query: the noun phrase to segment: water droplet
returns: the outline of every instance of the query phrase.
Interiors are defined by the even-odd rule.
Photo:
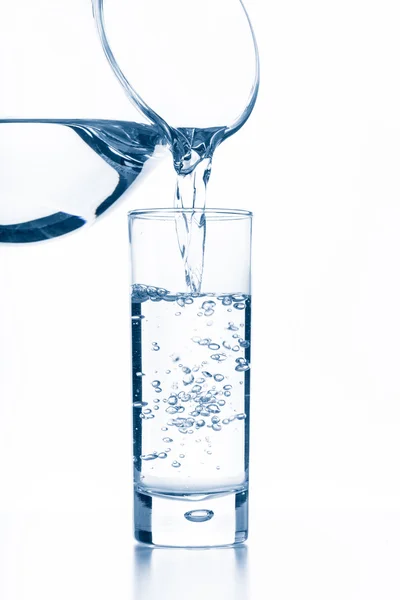
[[[172,371],[168,370],[164,372],[167,374],[167,375],[171,373],[171,372]]]
[[[209,413],[220,413],[221,411],[218,405],[214,403],[212,403],[207,405],[207,409]]]
[[[224,380],[224,376],[221,374],[216,374],[214,377],[214,379],[218,382],[222,382]]]
[[[231,392],[227,391],[225,393],[224,391],[224,395],[225,397],[229,397],[231,396]]]
[[[152,410],[151,412],[151,409],[145,409],[144,411],[143,409],[143,414],[151,414]]]
[[[142,372],[136,372],[136,376],[139,377],[143,377],[146,375]]]
[[[212,429],[215,431],[221,431],[222,428],[220,424],[216,423],[215,422],[212,426]]]
[[[218,423],[220,421],[219,417],[215,416],[213,416],[211,420],[212,423]]]
[[[173,461],[172,464],[173,467],[175,468],[179,468],[181,465],[182,464],[177,461]]]
[[[171,395],[168,400],[168,404],[172,405],[172,406],[176,405],[178,401],[176,396],[175,395]]]
[[[168,443],[172,443],[173,441],[173,439],[169,437],[165,437],[164,439],[163,437],[163,442]]]
[[[204,426],[205,426],[205,421],[203,419],[196,421],[196,428],[200,428]]]
[[[239,414],[235,417],[239,420],[244,420],[246,418],[246,414],[245,413],[241,413]]]
[[[165,449],[165,452],[168,453],[171,451],[171,447],[170,449],[169,447]]]
[[[183,373],[187,374],[191,373],[191,369],[190,368],[185,366],[186,367],[182,367],[182,369]]]
[[[222,423],[226,425],[227,424],[229,424],[229,419],[223,419]]]
[[[178,430],[180,433],[185,434],[187,433],[187,431],[185,427],[179,427]]]
[[[233,322],[229,322],[228,325],[227,329],[231,331],[237,331],[240,329],[236,326],[235,326]]]
[[[210,378],[212,377],[212,374],[206,371],[203,371],[202,373],[205,377]]]
[[[212,309],[208,309],[204,311],[204,315],[208,317],[212,316],[214,314],[214,310]]]
[[[159,387],[161,382],[158,380],[153,380],[152,382],[152,386],[156,388]]]
[[[194,301],[193,298],[189,297],[186,297],[185,300],[185,304],[189,305],[193,304]]]
[[[205,382],[205,378],[199,378],[194,381],[198,384],[203,384]]]
[[[240,349],[241,348],[237,345],[236,345],[232,347],[232,349],[234,352],[238,352]]]
[[[179,454],[179,458],[183,459],[184,457],[185,459],[185,454]]]
[[[184,307],[185,303],[185,300],[182,298],[178,298],[176,302],[180,307]]]
[[[167,453],[165,452],[161,452],[159,453],[158,454],[158,458],[163,459],[167,458]]]
[[[232,298],[229,296],[227,296],[223,298],[222,303],[225,306],[230,306],[232,303]]]
[[[219,400],[218,403],[219,406],[225,406],[226,402],[226,401],[222,399],[223,400]]]
[[[197,523],[205,522],[211,520],[215,513],[211,510],[206,510],[202,509],[204,510],[195,510],[189,511],[184,514],[184,517],[188,520],[192,522]]]
[[[246,340],[244,340],[240,338],[239,341],[239,345],[243,348],[249,348],[250,346],[250,342]]]
[[[202,317],[203,315],[203,313],[202,312],[198,312],[197,315],[198,317]]]
[[[155,398],[153,401],[153,403],[157,404],[160,403],[160,399],[159,398]]]
[[[157,406],[154,406],[154,410],[159,410],[159,406],[155,405]]]
[[[202,387],[199,385],[195,385],[194,387],[193,385],[192,392],[196,394],[202,391]]]
[[[230,390],[232,389],[232,385],[228,384],[227,384],[222,388],[225,390]]]
[[[218,350],[220,349],[220,345],[216,343],[209,343],[208,348],[211,350]]]
[[[240,335],[239,337],[239,334],[234,334],[233,333],[232,338],[237,339],[239,339]]]
[[[154,388],[154,390],[156,393],[160,393],[162,392],[162,388],[161,387],[158,387]]]

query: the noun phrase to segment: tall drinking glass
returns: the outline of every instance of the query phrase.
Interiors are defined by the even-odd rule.
[[[134,484],[134,530],[137,541],[160,546],[207,547],[239,544],[247,539],[248,525],[249,407],[250,394],[251,272],[251,213],[243,210],[220,210],[166,209],[162,210],[135,210],[129,214],[132,280],[132,341]],[[190,233],[194,227],[206,228],[201,291],[195,293],[187,291],[187,269],[182,258],[182,245],[192,243]],[[177,238],[177,223],[182,220],[188,225],[188,239],[182,241],[182,232]]]

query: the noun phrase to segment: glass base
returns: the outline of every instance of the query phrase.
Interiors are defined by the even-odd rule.
[[[246,541],[248,534],[248,490],[243,490],[219,494],[206,494],[194,496],[171,496],[151,494],[135,488],[134,501],[134,534],[137,541],[146,544],[157,546],[193,548],[205,548],[237,545]]]

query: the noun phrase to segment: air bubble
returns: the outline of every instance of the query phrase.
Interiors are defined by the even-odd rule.
[[[225,418],[227,419],[224,419],[223,418],[222,423],[226,425],[227,423],[228,425],[230,421],[228,420],[230,419]]]
[[[227,384],[222,388],[225,390],[230,390],[232,389],[232,385],[228,384]]]
[[[220,349],[220,345],[216,343],[210,343],[208,346],[209,349],[212,350],[218,350]]]
[[[181,315],[181,311],[180,313],[179,311],[175,313],[175,316],[180,316]]]
[[[191,369],[188,367],[182,367],[182,371],[186,374],[187,374],[191,373]]]
[[[161,430],[164,431],[168,431],[168,427],[162,427]]]
[[[235,303],[234,306],[235,309],[240,310],[244,310],[245,308],[245,304],[243,303]]]
[[[196,421],[196,428],[200,428],[204,426],[205,426],[205,422],[202,418],[201,420]]]
[[[207,310],[213,310],[216,305],[217,304],[213,301],[204,301],[201,308],[206,311]]]
[[[194,387],[193,385],[192,392],[196,394],[202,391],[202,387],[199,385],[195,385]]]
[[[151,414],[152,410],[151,412],[151,409],[145,409],[144,411],[143,409],[143,414]]]
[[[231,345],[226,341],[222,341],[224,342],[222,344],[225,349],[229,350],[231,349]]]
[[[153,343],[152,346],[152,350],[154,351],[158,351],[160,350],[160,346],[156,343]]]
[[[218,374],[214,375],[214,377],[215,381],[220,382],[222,382],[223,381],[225,377],[221,374]]]
[[[238,345],[236,345],[232,347],[232,351],[237,352],[241,349],[240,348]]]
[[[170,358],[171,358],[174,363],[178,362],[180,360],[180,356],[176,354],[172,354]]]
[[[167,453],[165,452],[161,452],[159,453],[158,454],[158,458],[163,459],[167,458]]]
[[[188,520],[197,523],[204,522],[208,521],[213,518],[214,514],[215,513],[211,510],[206,510],[202,509],[204,510],[195,510],[189,511],[184,514],[184,517]]]
[[[159,380],[155,380],[153,381],[152,382],[152,386],[156,388],[159,387],[161,382]]]
[[[226,402],[225,400],[219,400],[218,403],[218,405],[222,407],[223,406],[225,406]]]
[[[211,343],[211,339],[209,338],[204,338],[200,340],[199,345],[203,346],[207,345],[207,346]]]
[[[189,297],[185,298],[185,304],[189,305],[193,304],[194,300],[192,299],[194,298]]]
[[[142,372],[136,372],[136,376],[138,377],[142,377],[146,375]]]
[[[234,334],[233,333],[232,338],[237,339],[239,339],[240,335],[239,337],[239,334]]]
[[[179,468],[181,465],[182,464],[177,461],[173,461],[172,464],[173,467],[175,468]]]
[[[212,423],[218,423],[220,421],[219,417],[215,416],[213,416],[211,420]]]
[[[176,405],[178,402],[177,397],[175,395],[171,395],[168,400],[168,404],[170,404],[172,406]]]
[[[222,428],[220,424],[216,423],[215,422],[212,426],[212,429],[215,431],[221,431]]]
[[[250,346],[250,342],[242,339],[239,339],[239,345],[243,348],[249,348]]]
[[[178,298],[176,302],[180,307],[184,307],[185,303],[185,300],[182,298]]]
[[[189,385],[194,382],[194,378],[193,374],[190,373],[184,377],[183,380],[184,385]]]
[[[154,390],[156,393],[160,393],[162,392],[162,388],[161,387],[158,387],[154,388]]]
[[[223,298],[222,303],[225,306],[230,306],[232,303],[232,298],[229,296],[227,296]]]
[[[218,405],[214,403],[207,405],[207,409],[209,413],[220,413],[221,411]]]
[[[202,373],[205,377],[210,378],[212,378],[212,374],[207,371],[203,371]]]
[[[245,413],[241,413],[237,415],[236,418],[238,420],[244,420],[246,418],[246,414]]]
[[[201,337],[197,336],[193,336],[195,337],[192,337],[192,341],[195,343],[199,343],[201,341]]]
[[[231,392],[227,391],[224,392],[225,397],[229,397],[231,396]]]
[[[142,455],[140,456],[141,460],[146,461],[153,460],[157,458],[157,453],[150,453],[152,454]]]
[[[185,454],[180,454],[179,457],[180,458],[182,459],[185,458]]]
[[[235,326],[233,322],[229,322],[228,325],[227,329],[231,331],[238,331],[239,329],[239,328]]]
[[[205,378],[199,378],[194,381],[198,384],[203,384],[205,382]]]
[[[162,441],[166,443],[172,443],[173,441],[173,439],[169,437],[164,437]]]

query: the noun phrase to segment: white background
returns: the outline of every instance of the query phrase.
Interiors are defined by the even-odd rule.
[[[254,210],[254,298],[251,489],[251,535],[247,548],[236,551],[151,551],[132,546],[130,529],[131,473],[127,210],[150,202],[151,197],[162,193],[154,176],[93,227],[52,242],[25,247],[1,246],[0,250],[0,597],[5,600],[196,598],[344,600],[397,600],[400,595],[398,568],[400,557],[400,276],[400,176],[400,11],[395,0],[302,0],[247,1],[258,36],[262,61],[262,87],[258,105],[248,125],[216,153],[209,203]]]

